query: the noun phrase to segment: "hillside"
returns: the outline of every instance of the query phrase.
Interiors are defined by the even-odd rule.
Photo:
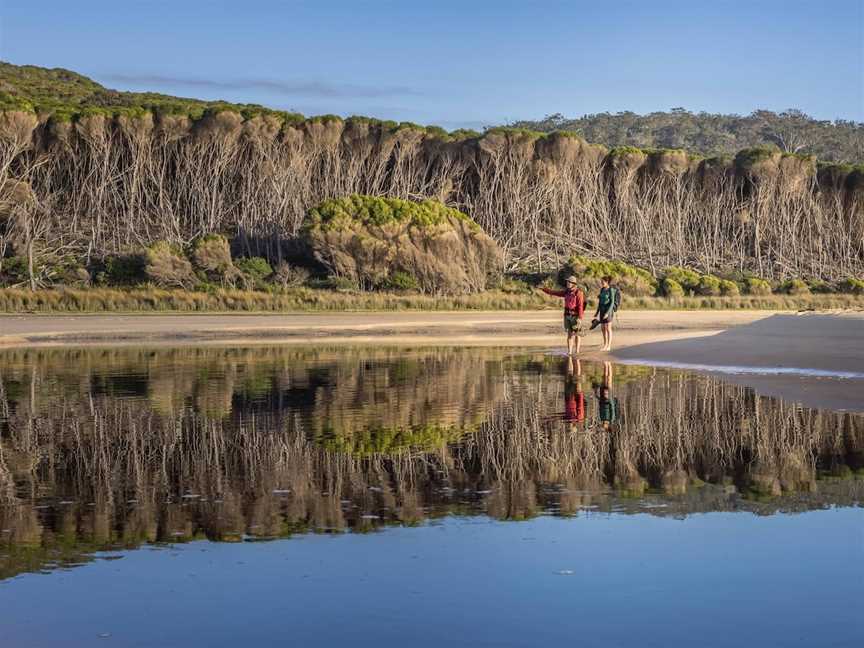
[[[563,130],[576,132],[588,141],[609,147],[630,146],[645,148],[679,148],[707,156],[732,155],[742,149],[760,146],[773,145],[786,152],[813,155],[822,160],[833,162],[856,163],[864,161],[864,123],[843,120],[829,121],[817,120],[797,110],[788,110],[778,114],[767,110],[758,110],[747,116],[731,114],[693,113],[681,108],[674,108],[668,112],[657,112],[641,115],[631,112],[589,114],[578,118],[568,118],[560,114],[550,115],[541,120],[514,121],[512,127],[544,132]]]
[[[48,69],[30,65],[20,66],[0,61],[0,110],[24,110],[61,120],[84,114],[134,114],[147,111],[163,114],[182,114],[198,119],[206,110],[232,109],[246,116],[261,114],[278,114],[286,118],[294,115],[281,111],[276,111],[254,104],[236,104],[219,101],[204,101],[149,92],[143,93],[116,91],[105,87],[83,75],[61,68]]]
[[[159,94],[114,92],[72,72],[3,65],[0,71],[0,283],[19,284],[23,275],[32,286],[108,279],[127,284],[142,256],[163,267],[166,285],[190,285],[193,271],[184,255],[211,235],[225,236],[234,255],[266,258],[272,265],[309,263],[308,244],[302,237],[306,215],[323,201],[352,195],[436,201],[469,215],[503,251],[505,269],[520,273],[549,273],[573,256],[612,259],[643,268],[652,281],[635,281],[631,293],[648,296],[659,290],[655,280],[670,274],[663,269],[685,267],[741,283],[755,276],[787,291],[809,291],[808,285],[786,284],[804,278],[819,286],[855,286],[864,273],[864,166],[824,163],[807,154],[765,147],[744,149],[731,156],[706,157],[686,150],[592,145],[574,131],[539,132],[518,128],[491,128],[482,134],[356,117],[309,117],[255,106],[182,99]],[[711,295],[724,290],[716,281],[675,274],[681,280],[662,289],[664,295],[685,291]],[[359,232],[345,244],[352,250],[368,248],[368,237]],[[402,285],[423,284],[408,268],[397,268]]]

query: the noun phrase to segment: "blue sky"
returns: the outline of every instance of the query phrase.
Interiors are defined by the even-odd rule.
[[[748,113],[757,108],[800,108],[819,118],[864,119],[864,0],[745,0],[513,2],[430,1],[424,2],[302,2],[106,1],[0,0],[0,58],[13,63],[70,68],[116,89],[157,91],[184,96],[257,103],[313,114],[365,115],[453,127],[478,127],[560,112],[571,117],[593,112],[630,110],[641,113],[681,106],[694,111]]]

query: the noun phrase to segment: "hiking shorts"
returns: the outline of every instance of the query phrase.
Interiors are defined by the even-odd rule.
[[[582,326],[582,321],[577,316],[564,313],[563,325],[565,333],[575,333],[581,336],[583,331]]]

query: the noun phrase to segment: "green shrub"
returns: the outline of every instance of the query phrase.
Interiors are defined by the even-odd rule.
[[[661,282],[660,289],[663,296],[670,297],[684,297],[684,291],[681,285],[676,280],[666,277]]]
[[[409,273],[402,271],[395,271],[387,278],[382,287],[393,290],[416,291],[420,289],[419,281]]]
[[[259,257],[247,257],[239,259],[235,262],[236,267],[242,272],[255,280],[262,280],[266,279],[272,275],[273,271],[266,259]]]
[[[308,212],[304,225],[305,229],[319,228],[323,231],[341,230],[350,229],[357,224],[380,227],[393,224],[406,224],[420,229],[444,224],[450,219],[460,220],[473,229],[480,229],[478,225],[465,214],[436,201],[430,200],[415,202],[395,198],[361,195],[352,195],[346,197],[326,200]]]
[[[858,295],[864,295],[864,279],[849,278],[839,283],[838,287],[841,292]]]
[[[229,243],[226,237],[216,234],[211,234],[198,239],[193,243],[191,256],[196,268],[211,273],[220,275],[233,266]]]
[[[728,279],[720,279],[720,294],[726,297],[736,297],[741,294],[741,290],[735,282]]]
[[[73,257],[69,256],[45,264],[45,274],[49,282],[54,285],[67,286],[79,288],[85,288],[90,286],[91,282],[91,277],[90,273],[78,260]]]
[[[655,294],[657,290],[657,281],[648,271],[619,261],[572,256],[558,273],[559,284],[563,286],[564,280],[567,276],[574,275],[579,279],[581,284],[590,291],[595,287],[603,276],[609,275],[613,277],[613,281],[620,287],[623,293],[632,296],[650,296]]]
[[[355,195],[333,200],[326,200],[308,212],[300,234],[301,242],[331,275],[349,277],[365,289],[385,286],[394,269],[402,270],[414,277],[423,292],[439,294],[473,293],[485,290],[503,266],[503,254],[498,245],[468,216],[439,202],[427,200],[418,203],[397,199]]]
[[[146,281],[146,262],[145,255],[139,254],[114,255],[104,258],[96,275],[97,283],[111,285],[135,285]]]
[[[716,296],[721,294],[721,280],[713,275],[707,274],[701,276],[698,284],[697,291],[699,295],[708,296]]]
[[[196,282],[191,263],[185,256],[182,250],[166,241],[157,241],[145,250],[145,272],[148,279],[160,287],[173,287],[188,288]]]
[[[699,288],[701,277],[699,273],[686,268],[672,266],[664,269],[662,275],[665,278],[671,279],[678,283],[686,292],[697,292]]]
[[[771,285],[763,279],[753,277],[749,277],[744,280],[745,286],[745,290],[747,294],[752,295],[764,296],[772,293]]]
[[[812,293],[821,294],[829,294],[835,292],[835,287],[829,283],[825,281],[821,280],[812,280],[807,282],[809,288]]]
[[[16,256],[12,256],[2,260],[2,271],[0,271],[0,280],[5,285],[10,285],[22,282],[27,279],[27,264],[24,258]]]
[[[331,276],[323,279],[316,279],[309,281],[309,287],[326,290],[347,291],[358,291],[359,287],[357,282],[348,277]]]
[[[781,283],[778,287],[777,292],[790,295],[806,295],[811,293],[810,289],[806,282],[800,279],[791,279]]]

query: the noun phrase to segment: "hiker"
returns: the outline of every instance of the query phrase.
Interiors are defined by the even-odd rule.
[[[598,306],[594,317],[594,321],[600,324],[603,337],[603,344],[602,351],[611,351],[612,337],[612,322],[615,314],[620,305],[621,299],[621,294],[619,289],[612,285],[612,277],[608,275],[601,278],[601,289],[598,298]]]
[[[567,338],[568,354],[573,355],[580,352],[582,327],[581,320],[584,314],[585,304],[585,294],[578,285],[578,279],[574,276],[568,276],[565,281],[566,288],[562,291],[549,289],[541,286],[540,290],[549,295],[564,298],[564,328]]]

